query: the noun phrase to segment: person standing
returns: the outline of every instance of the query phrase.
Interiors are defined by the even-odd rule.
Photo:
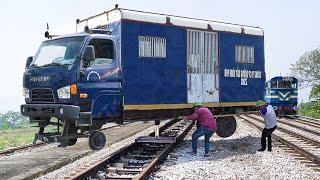
[[[192,135],[192,151],[189,153],[195,155],[197,154],[197,142],[199,137],[204,136],[205,138],[205,142],[204,140],[205,146],[205,151],[204,156],[206,156],[207,157],[209,152],[210,138],[216,130],[216,120],[213,115],[211,111],[207,108],[202,106],[202,103],[198,102],[197,102],[193,104],[194,113],[191,115],[186,117],[187,120],[197,120],[197,122],[198,126],[196,130]]]
[[[262,132],[261,141],[261,148],[257,151],[265,151],[266,147],[266,138],[268,138],[268,151],[272,151],[272,140],[271,136],[274,130],[276,129],[277,121],[276,115],[274,110],[272,106],[267,104],[265,101],[260,100],[256,102],[256,106],[259,112],[263,117],[265,126]]]

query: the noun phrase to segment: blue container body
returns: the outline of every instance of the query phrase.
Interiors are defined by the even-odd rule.
[[[187,104],[187,72],[186,68],[187,54],[187,45],[186,41],[187,37],[187,27],[182,27],[141,22],[127,20],[122,22],[122,57],[123,75],[124,105],[161,104]],[[263,99],[263,93],[265,78],[264,45],[264,40],[263,36],[259,36],[239,34],[224,32],[218,32],[219,59],[220,69],[219,75],[220,89],[220,97],[219,102],[251,102]],[[139,58],[138,49],[138,36],[152,36],[166,38],[167,42],[167,58],[160,59],[158,58]],[[237,44],[254,46],[254,52],[255,62],[252,64],[236,63],[235,58],[235,46]],[[259,72],[261,74],[260,78],[248,78],[246,87],[240,84],[240,76],[233,77],[225,76],[225,69],[237,70],[241,73],[244,70]]]
[[[219,43],[220,47],[219,50],[220,60],[219,58],[220,66],[220,102],[251,102],[263,99],[263,93],[265,78],[265,72],[264,49],[264,38],[260,36],[244,35],[230,33],[224,32],[219,32]],[[252,46],[254,47],[254,63],[237,63],[235,59],[235,46],[238,44]],[[235,70],[235,77],[229,77],[224,70]],[[242,85],[239,79],[241,76],[245,76],[247,79],[247,85]],[[254,75],[259,72],[258,78]],[[246,75],[240,75],[244,73],[251,73]]]
[[[124,99],[124,104],[128,105],[145,104],[175,104],[186,103],[187,96],[186,85],[186,29],[179,27],[171,27],[158,24],[154,24],[142,22],[128,21],[122,21],[122,59],[123,77]],[[166,38],[167,42],[167,58],[139,58],[139,49],[138,36],[152,36]]]

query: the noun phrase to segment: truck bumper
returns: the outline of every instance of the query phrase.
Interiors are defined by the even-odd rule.
[[[20,110],[21,114],[28,117],[47,118],[55,117],[59,119],[79,119],[80,110],[79,106],[68,105],[62,104],[25,104],[21,105]]]

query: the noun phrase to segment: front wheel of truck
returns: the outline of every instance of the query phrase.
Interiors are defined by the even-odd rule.
[[[89,144],[90,148],[94,150],[98,150],[102,149],[105,145],[106,143],[106,139],[105,134],[99,131],[94,131],[90,134],[89,139]]]

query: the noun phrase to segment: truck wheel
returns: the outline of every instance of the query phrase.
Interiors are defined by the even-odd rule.
[[[225,138],[230,136],[233,135],[236,130],[237,125],[236,120],[233,116],[227,116],[223,117],[218,117],[216,121],[217,125],[217,130],[216,132],[218,136]]]
[[[91,149],[95,150],[99,150],[103,148],[105,146],[106,142],[106,138],[104,134],[105,133],[103,133],[99,131],[94,131],[90,134],[89,139],[89,145]]]
[[[72,145],[76,144],[77,140],[77,138],[73,139],[68,139],[68,144],[67,142],[68,146],[74,146]]]

